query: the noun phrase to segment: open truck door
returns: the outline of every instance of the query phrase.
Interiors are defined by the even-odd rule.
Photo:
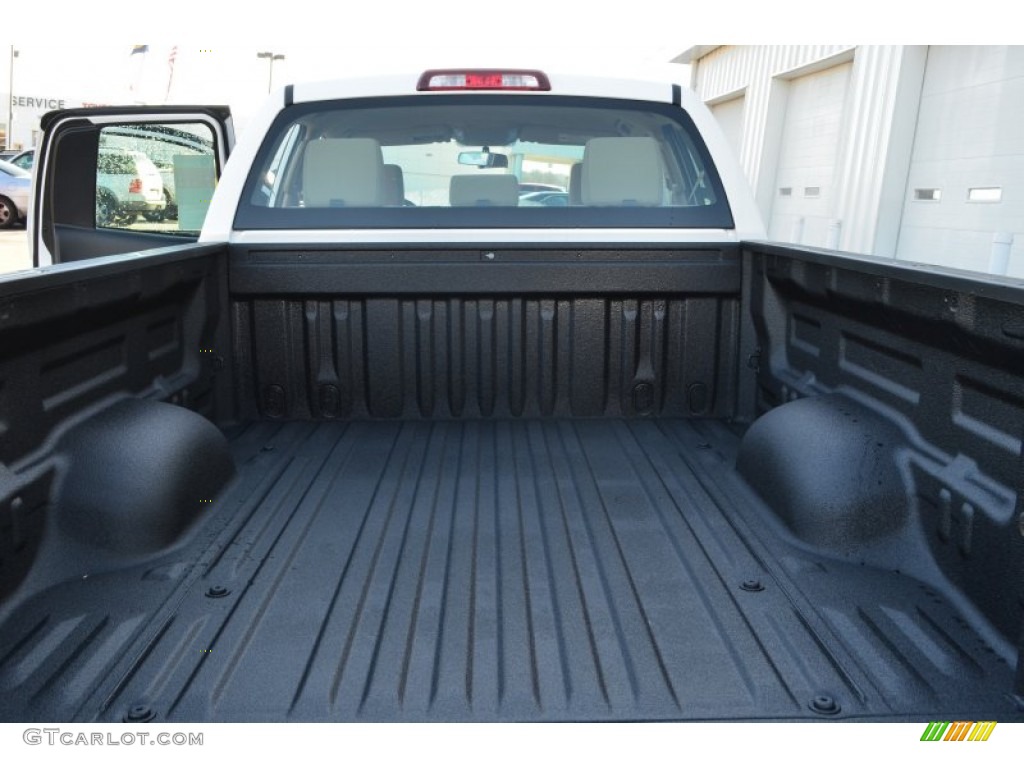
[[[230,111],[227,107],[192,106],[156,107],[109,107],[63,110],[46,113],[41,124],[44,134],[38,153],[32,203],[29,217],[34,267],[192,242],[198,238],[212,194],[235,140]]]

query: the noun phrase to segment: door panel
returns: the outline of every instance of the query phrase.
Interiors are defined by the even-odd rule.
[[[35,266],[40,266],[196,241],[216,182],[233,143],[233,129],[228,108],[190,107],[68,109],[46,115],[43,120],[44,137],[41,143],[30,225],[33,236]]]
[[[777,172],[769,234],[770,239],[819,246],[826,246],[836,199],[837,160],[846,98],[853,63],[846,63],[794,79],[790,83]]]

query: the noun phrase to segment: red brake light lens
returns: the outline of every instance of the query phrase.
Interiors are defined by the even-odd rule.
[[[135,178],[130,182],[129,187],[129,193],[138,193],[142,192],[143,184],[141,178]]]
[[[523,90],[546,91],[551,90],[549,80],[544,73],[533,70],[431,70],[424,73],[418,81],[417,90],[422,91],[485,90]]]

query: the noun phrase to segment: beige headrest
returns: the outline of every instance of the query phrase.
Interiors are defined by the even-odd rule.
[[[360,138],[356,139],[324,139],[312,142],[306,148],[304,159],[304,200],[306,205],[312,207],[343,207],[378,206],[384,204],[385,194],[384,173],[381,146],[375,139]]]
[[[464,206],[489,206],[514,207],[518,205],[518,180],[514,175],[458,175],[451,177],[450,186],[449,203],[451,207]]]
[[[650,137],[606,137],[591,139],[585,146],[581,177],[581,197],[583,205],[602,206],[658,206],[662,204],[664,173],[658,142]]]

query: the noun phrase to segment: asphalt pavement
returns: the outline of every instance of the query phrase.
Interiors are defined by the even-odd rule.
[[[31,268],[27,236],[25,226],[19,226],[14,228],[0,230],[0,273],[4,273]]]

